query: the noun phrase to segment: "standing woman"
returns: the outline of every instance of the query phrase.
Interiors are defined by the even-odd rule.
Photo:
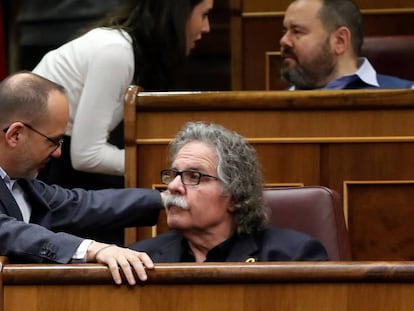
[[[45,181],[71,187],[95,188],[101,184],[99,175],[92,177],[93,182],[89,184],[84,175],[77,175],[78,171],[98,174],[103,174],[122,177],[124,173],[124,149],[107,142],[111,132],[119,125],[123,118],[123,100],[124,94],[131,83],[138,84],[146,90],[167,90],[175,72],[184,61],[197,40],[210,30],[208,15],[213,5],[213,0],[137,0],[132,11],[128,8],[122,13],[107,19],[102,24],[76,39],[46,54],[33,71],[65,87],[70,103],[70,118],[66,134],[65,147],[61,159],[51,166],[52,173],[49,180],[46,176]],[[74,171],[68,172],[68,164],[72,166]],[[123,183],[117,184],[122,187]]]
[[[87,189],[94,189],[116,187],[124,187],[123,178],[125,167],[125,157],[123,145],[121,122],[123,118],[123,97],[129,85],[133,83],[141,86],[146,90],[167,90],[176,72],[186,59],[197,40],[210,31],[208,15],[213,6],[213,0],[135,0],[133,5],[116,15],[109,17],[96,27],[79,37],[46,54],[32,71],[64,86],[68,95],[70,115],[61,157],[50,161],[47,167],[39,174],[39,178],[50,184],[54,183],[68,188],[81,187]],[[114,143],[110,138],[118,130],[118,142]]]

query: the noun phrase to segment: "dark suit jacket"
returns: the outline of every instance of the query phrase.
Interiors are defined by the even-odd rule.
[[[228,254],[220,261],[227,262],[266,261],[277,261],[328,260],[327,254],[321,243],[307,235],[292,230],[279,228],[266,228],[248,237],[236,237],[232,242]],[[174,230],[150,239],[144,240],[133,244],[128,247],[137,250],[147,252],[154,262],[162,263],[173,262],[180,262],[183,254],[183,236]]]
[[[158,191],[146,189],[115,189],[92,191],[87,191],[80,189],[69,190],[56,186],[50,186],[38,180],[18,180],[23,189],[32,208],[32,212],[29,224],[23,222],[22,216],[15,200],[1,177],[0,179],[0,255],[9,257],[12,261],[39,262],[49,262],[68,263],[83,239],[75,235],[83,232],[105,228],[109,229],[143,225],[154,225],[158,218],[159,211],[162,207],[161,197]]]

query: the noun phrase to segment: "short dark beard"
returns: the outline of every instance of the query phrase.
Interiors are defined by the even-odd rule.
[[[293,51],[289,49],[285,49],[284,54],[292,56],[296,60],[297,64],[293,69],[282,65],[280,72],[282,79],[294,86],[297,89],[304,90],[308,90],[322,88],[326,85],[326,78],[332,75],[332,74],[336,69],[335,64],[335,60],[330,50],[329,43],[329,35],[323,44],[322,43],[321,49],[316,57],[309,62],[304,64],[300,62]]]

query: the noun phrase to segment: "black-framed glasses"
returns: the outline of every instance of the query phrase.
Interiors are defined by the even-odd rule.
[[[167,185],[173,181],[176,177],[176,176],[180,176],[181,180],[181,182],[185,185],[190,185],[194,186],[199,184],[202,177],[206,177],[215,179],[216,180],[220,180],[218,177],[202,173],[198,171],[192,170],[187,170],[179,171],[172,169],[165,169],[161,171],[161,181],[162,183]]]
[[[64,138],[62,137],[55,139],[57,138],[52,138],[48,136],[37,130],[30,125],[24,122],[21,122],[23,125],[31,130],[47,139],[50,142],[56,147],[55,150],[61,146],[62,146],[63,142],[64,142]],[[9,127],[7,127],[3,129],[4,134],[5,133],[8,131]]]

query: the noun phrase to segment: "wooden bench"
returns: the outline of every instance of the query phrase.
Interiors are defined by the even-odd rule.
[[[118,286],[114,284],[107,268],[98,264],[71,264],[67,265],[49,264],[8,264],[3,261],[0,265],[0,311],[38,311],[49,310],[70,311],[74,310],[83,311],[141,310],[145,311],[172,310],[192,311],[257,310],[312,311],[316,310],[365,311],[412,311],[414,307],[414,262],[322,262],[198,263],[157,264],[154,270],[148,272],[148,282],[134,286],[122,285]]]
[[[354,260],[414,260],[414,228],[409,220],[414,219],[414,164],[414,90],[363,90],[329,91],[247,91],[172,93],[153,93],[139,92],[137,87],[132,86],[127,93],[125,99],[126,186],[161,188],[159,171],[169,166],[167,159],[167,145],[185,122],[198,120],[219,123],[242,134],[257,150],[262,165],[265,178],[265,186],[320,185],[330,188],[341,194],[350,237],[352,256]],[[157,227],[128,230],[127,243],[155,235],[166,230],[164,218]]]

